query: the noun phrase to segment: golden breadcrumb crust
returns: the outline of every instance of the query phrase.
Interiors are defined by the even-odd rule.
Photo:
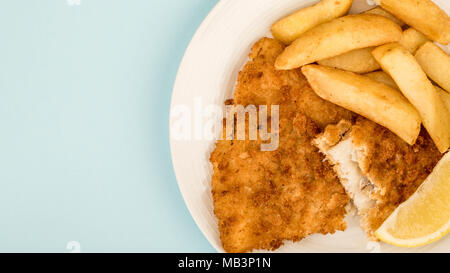
[[[257,105],[278,104],[280,113],[279,146],[277,150],[270,152],[261,151],[260,141],[219,140],[210,158],[213,167],[212,188],[215,214],[218,220],[220,236],[224,249],[228,252],[248,252],[258,249],[274,250],[281,246],[284,240],[298,241],[312,233],[333,233],[337,230],[343,230],[347,227],[344,218],[349,199],[330,165],[310,142],[327,124],[336,123],[342,119],[351,119],[355,116],[351,112],[323,100],[314,93],[299,70],[287,71],[275,71],[274,66],[275,58],[285,49],[283,44],[273,39],[263,38],[253,46],[250,60],[239,74],[238,83],[234,95],[234,100],[227,103],[246,105],[251,104]]]
[[[377,201],[376,207],[370,210],[367,219],[367,224],[369,231],[369,236],[373,236],[373,234],[397,207],[411,196],[423,182],[432,171],[442,156],[429,135],[423,127],[415,144],[411,146],[387,129],[365,118],[359,117],[353,127],[351,132],[353,143],[357,149],[363,149],[363,155],[359,160],[359,165],[364,175],[368,177],[371,181],[379,189],[371,195],[371,198]]]

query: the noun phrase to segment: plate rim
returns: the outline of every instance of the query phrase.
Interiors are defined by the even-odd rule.
[[[207,25],[209,21],[211,21],[215,14],[219,11],[221,7],[225,5],[232,0],[218,0],[214,7],[208,13],[199,26],[190,40],[188,45],[185,51],[178,67],[172,91],[170,102],[170,110],[173,109],[174,105],[175,90],[178,88],[180,75],[182,70],[185,65],[186,60],[186,56],[190,53],[195,44],[193,43]],[[169,139],[171,159],[172,167],[174,171],[178,189],[183,199],[184,203],[188,210],[191,217],[194,221],[197,227],[201,232],[208,242],[216,251],[220,253],[224,253],[224,250],[220,248],[215,244],[211,242],[213,242],[208,234],[204,229],[199,223],[198,217],[194,214],[192,209],[181,187],[179,175],[175,166],[174,157],[174,139],[170,136],[172,136],[172,129],[170,125],[170,121],[171,117],[169,113],[168,125],[169,123]]]

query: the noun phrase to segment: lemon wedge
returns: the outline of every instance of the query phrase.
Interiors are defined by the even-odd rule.
[[[438,240],[447,234],[450,230],[450,153],[447,153],[440,161],[430,175],[413,195],[405,202],[399,206],[375,233],[375,236],[386,243],[401,247],[417,247],[432,243]]]

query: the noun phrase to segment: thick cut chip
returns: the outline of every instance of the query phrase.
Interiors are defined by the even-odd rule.
[[[386,43],[399,41],[402,36],[402,31],[401,27],[390,20],[382,16],[367,14],[360,14],[358,15],[348,15],[318,26],[306,32],[289,46],[285,50],[276,60],[275,67],[280,70],[287,70],[296,68],[318,61],[337,56],[353,50],[381,45]]]
[[[315,92],[322,98],[361,115],[389,129],[411,145],[415,143],[416,139],[420,132],[421,126],[421,120],[417,111],[399,91],[388,86],[372,80],[366,77],[354,73],[316,65],[303,66],[302,71]]]
[[[438,148],[442,153],[446,152],[450,145],[450,114],[438,93],[435,87],[429,80],[414,56],[406,49],[397,43],[392,43],[380,47],[374,50],[373,54],[384,70],[391,76],[407,99],[413,104],[420,114],[423,124]]]
[[[449,92],[450,92],[450,56],[435,44],[431,42],[427,42],[418,50],[415,56],[417,60],[423,69],[430,78],[440,86]]]
[[[413,28],[408,28],[408,29],[404,31],[401,40],[398,42],[413,54],[417,51],[418,48],[427,42],[430,41],[426,36]]]
[[[378,0],[383,8],[391,13],[406,23],[424,34],[431,39],[440,43],[446,45],[450,42],[450,18],[445,12],[430,0]]]
[[[320,65],[325,66],[336,68],[353,72],[358,73],[366,73],[380,69],[378,62],[374,59],[371,53],[375,47],[371,47],[369,48],[357,49],[341,55],[327,59],[319,61],[318,62]]]
[[[274,37],[286,44],[289,44],[295,40],[308,30],[316,26],[342,16],[346,14],[352,5],[353,0],[342,0],[338,1],[334,0],[323,0],[312,6],[304,8],[278,21],[272,25],[271,30]]]
[[[377,15],[385,17],[393,21],[402,27],[405,26],[405,23],[400,20],[390,13],[385,10],[379,6],[378,6],[374,8],[364,12],[364,13],[369,14]]]

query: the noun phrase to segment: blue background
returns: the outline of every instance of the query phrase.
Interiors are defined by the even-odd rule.
[[[171,164],[168,129],[170,99],[176,72],[184,52],[197,27],[218,1],[214,0],[82,0],[80,5],[69,6],[70,0],[0,0],[0,239],[0,252],[68,252],[66,246],[69,241],[79,241],[82,252],[210,252],[214,251],[194,223],[181,197]]]

